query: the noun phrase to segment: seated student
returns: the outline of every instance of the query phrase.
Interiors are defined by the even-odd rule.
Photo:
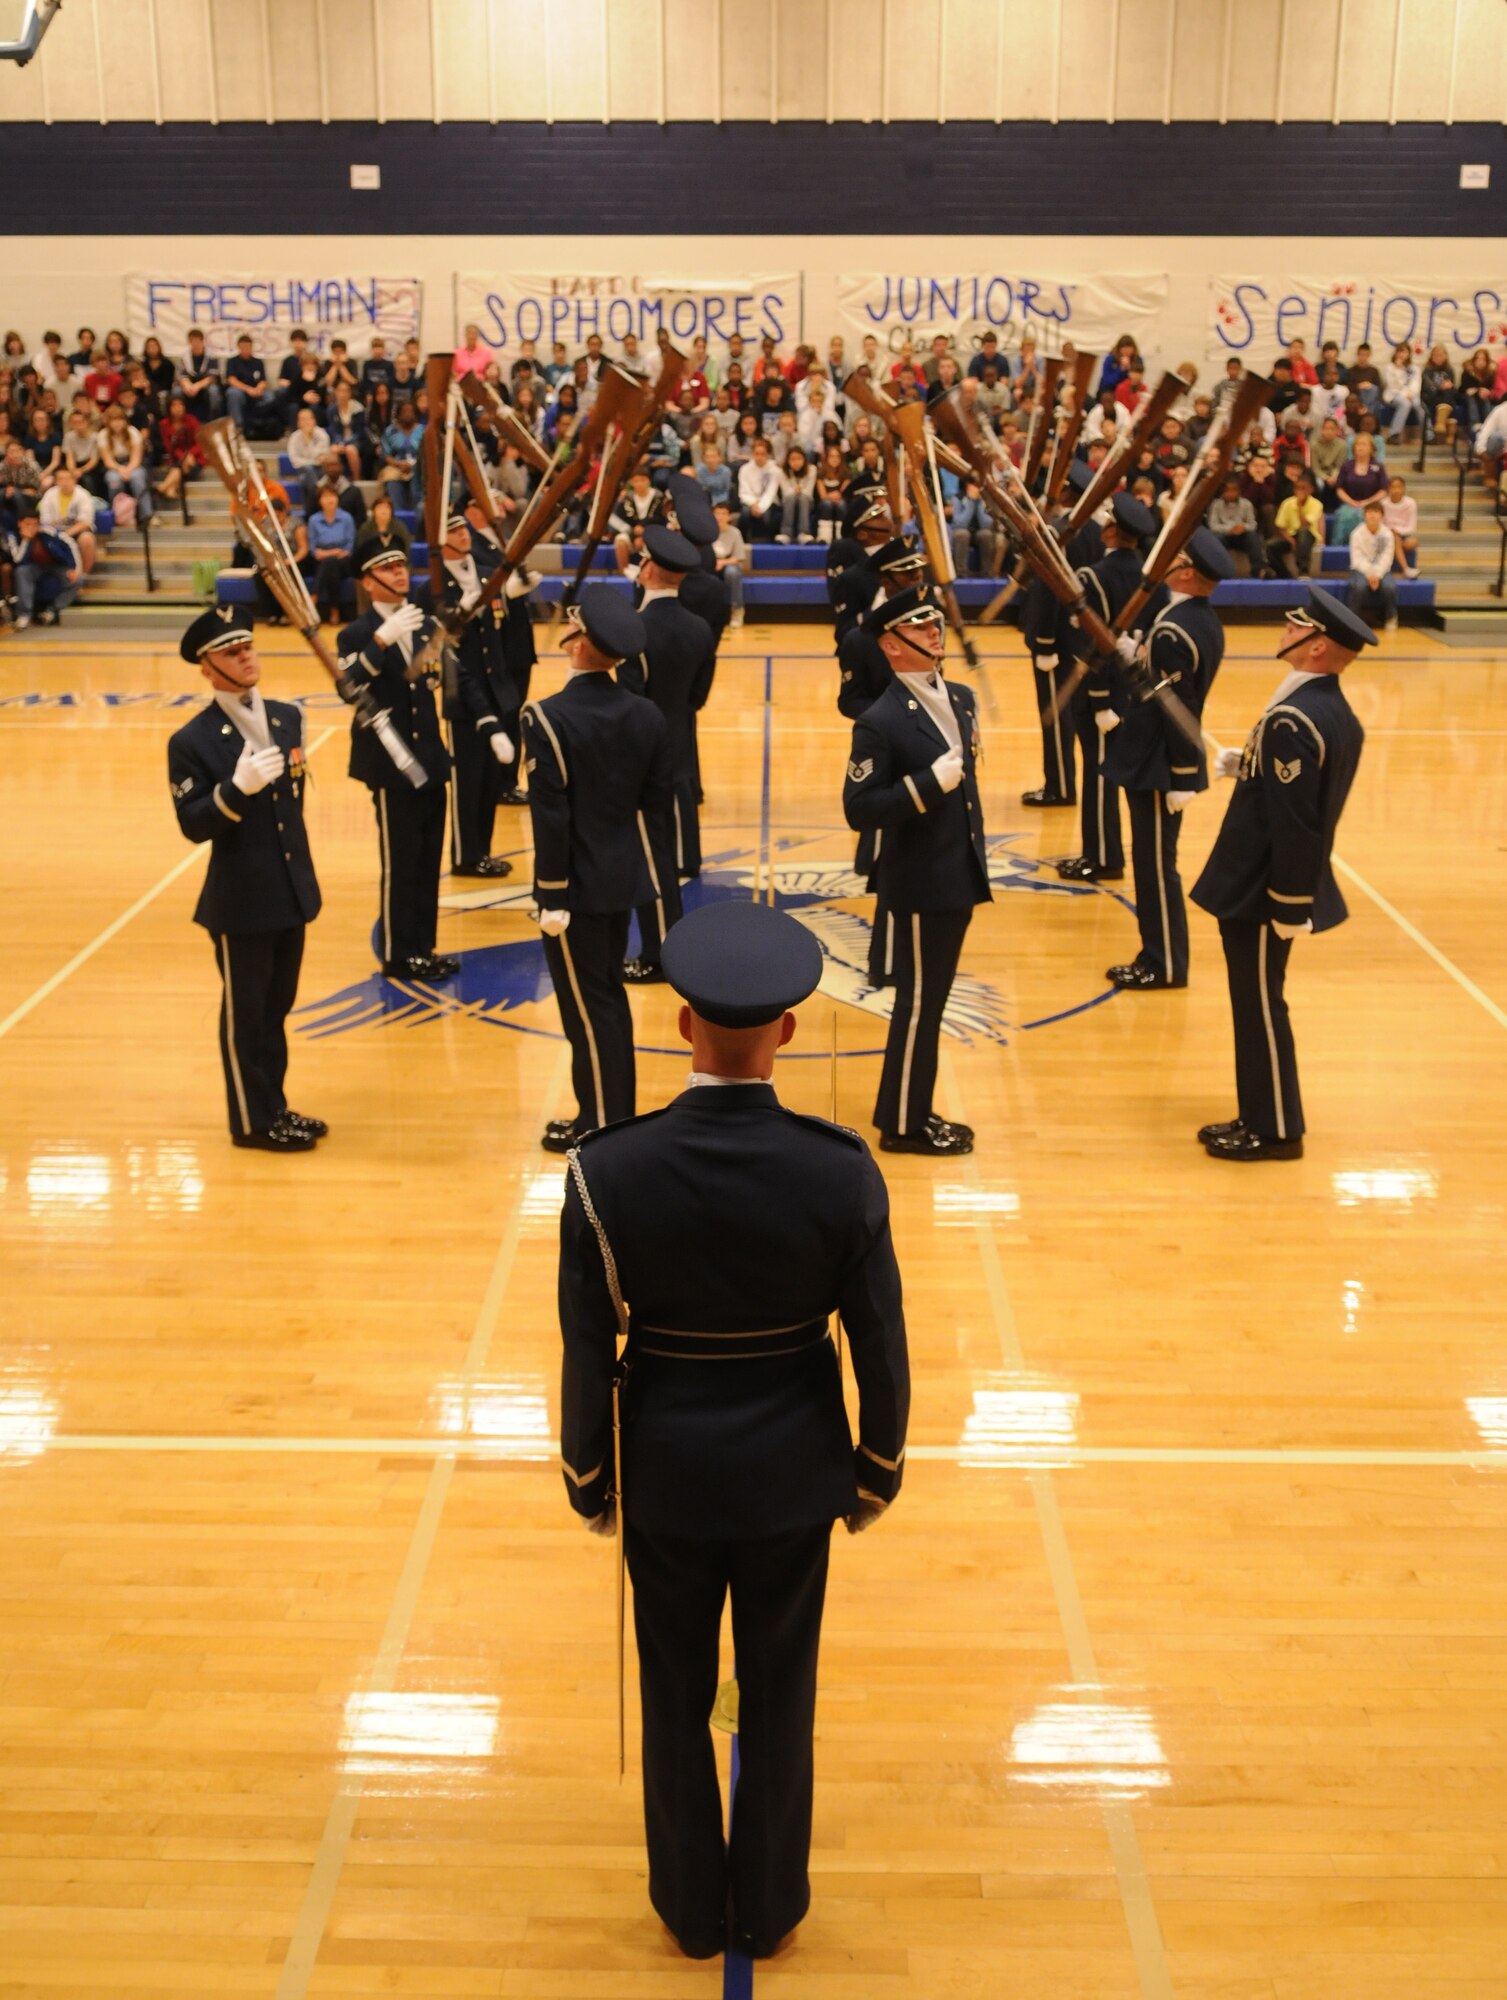
[[[394,422],[388,427],[381,440],[382,464],[378,475],[389,491],[397,508],[406,510],[413,504],[412,495],[418,480],[419,457],[424,431],[413,402],[405,401],[397,408]]]
[[[317,425],[315,409],[304,405],[298,410],[294,428],[287,441],[287,453],[291,464],[300,481],[305,512],[312,513],[322,475],[322,461],[331,450],[331,441],[328,434]]]
[[[1438,428],[1447,436],[1453,427],[1455,399],[1458,391],[1458,379],[1446,347],[1437,344],[1430,349],[1421,375],[1420,390],[1425,416],[1425,435],[1431,442]]]
[[[24,442],[39,470],[41,491],[45,492],[51,485],[62,462],[62,430],[55,414],[40,404],[29,411],[24,432]]]
[[[1251,577],[1258,578],[1266,573],[1266,559],[1258,529],[1255,509],[1251,501],[1242,493],[1240,475],[1232,472],[1226,479],[1221,493],[1210,506],[1205,524],[1229,553],[1245,555]]]
[[[720,445],[712,443],[705,446],[700,464],[695,468],[695,476],[713,507],[720,503],[731,504],[733,493],[733,478],[731,470],[724,461]]]
[[[277,387],[278,406],[285,426],[291,430],[303,400],[299,384],[303,363],[308,352],[307,334],[303,328],[294,328],[290,334],[290,351],[280,363]]]
[[[1395,564],[1405,578],[1412,579],[1418,576],[1417,502],[1407,493],[1405,479],[1398,473],[1389,478],[1387,495],[1382,502],[1383,521],[1394,537]]]
[[[124,374],[111,366],[106,358],[101,356],[96,365],[91,367],[84,375],[84,392],[95,406],[102,410],[115,402],[124,384]]]
[[[149,517],[152,511],[144,444],[141,433],[129,424],[125,411],[117,404],[108,411],[99,442],[108,498],[114,503],[118,522],[122,512],[130,513],[118,505],[123,498],[134,501],[137,519]]]
[[[275,413],[275,398],[267,380],[265,365],[255,353],[250,333],[237,336],[236,352],[226,366],[226,392],[228,412],[232,420],[244,431],[252,418]]]
[[[396,387],[396,374],[394,362],[387,355],[385,338],[373,334],[367,357],[361,366],[356,393],[359,400],[366,401],[377,381],[385,381],[389,387]]]
[[[730,623],[734,628],[743,626],[745,615],[743,581],[750,559],[747,545],[737,525],[732,506],[726,501],[717,501],[713,509],[719,532],[712,545],[717,571],[728,588],[731,611]]]
[[[775,538],[777,542],[787,544],[794,540],[804,545],[813,542],[812,522],[815,488],[815,470],[803,449],[796,443],[790,447],[779,472],[780,528]]]
[[[356,526],[350,515],[340,508],[338,490],[328,483],[319,489],[317,505],[307,518],[308,547],[315,564],[315,607],[333,624],[341,622],[341,599],[344,585],[349,575],[356,539]]]
[[[185,484],[198,478],[206,463],[205,453],[199,441],[200,426],[188,410],[186,400],[180,393],[169,398],[168,414],[159,421],[158,436],[162,466],[160,478],[154,484],[154,490],[164,499],[176,499]]]
[[[780,472],[773,460],[767,439],[759,435],[753,440],[750,458],[739,468],[738,493],[742,511],[740,526],[750,541],[771,541],[777,535],[781,509]]]
[[[357,386],[357,372],[349,357],[348,344],[343,338],[331,339],[328,358],[324,366],[324,386],[326,403],[332,400],[341,381],[345,381],[355,394]],[[368,409],[372,403],[369,396],[366,400]]]
[[[363,478],[369,439],[365,407],[355,400],[349,385],[341,382],[332,401],[325,405],[318,419],[318,427],[326,432],[332,449],[339,457],[350,479],[354,481]]]
[[[952,474],[943,474],[943,483],[947,531],[950,537],[954,569],[959,576],[967,576],[975,566],[980,576],[992,575],[997,541],[995,521],[983,501],[979,484],[971,477],[959,481]],[[954,490],[952,497],[946,497],[949,481]],[[977,565],[970,563],[973,551],[977,554]]]
[[[608,525],[614,533],[614,548],[619,570],[625,572],[641,558],[641,529],[653,522],[663,520],[668,504],[665,492],[654,484],[648,465],[641,459],[619,496]]]
[[[1310,468],[1313,472],[1319,497],[1326,511],[1332,511],[1340,505],[1335,483],[1349,454],[1349,444],[1336,417],[1330,416],[1323,420],[1318,435],[1310,441]]]
[[[1382,382],[1380,374],[1372,362],[1372,351],[1369,343],[1361,343],[1356,349],[1356,361],[1347,372],[1347,387],[1358,395],[1364,408],[1373,413],[1378,411],[1382,402]]]
[[[1373,499],[1378,502],[1387,488],[1387,476],[1376,452],[1373,438],[1367,432],[1359,432],[1353,439],[1350,456],[1341,468],[1336,480],[1336,493],[1340,505],[1331,530],[1333,540],[1339,545],[1347,545],[1367,506]]]
[[[95,566],[97,547],[95,531],[95,501],[80,486],[72,469],[65,464],[60,469],[54,484],[43,494],[38,512],[42,533],[70,538],[78,549],[83,573],[88,575]]]
[[[23,495],[17,509],[15,532],[4,539],[13,574],[13,588],[17,609],[14,628],[24,631],[35,619],[40,624],[57,624],[59,613],[74,602],[81,586],[84,568],[78,547],[68,535],[42,531],[37,503],[30,495]]]
[[[1295,471],[1292,492],[1277,506],[1273,534],[1267,542],[1267,557],[1273,571],[1277,574],[1300,578],[1318,575],[1324,541],[1324,513],[1316,493],[1312,473],[1305,469]]]
[[[1381,501],[1377,499],[1367,503],[1361,522],[1350,535],[1350,576],[1349,601],[1352,608],[1368,620],[1380,617],[1387,630],[1397,629],[1398,621],[1396,587],[1391,575],[1395,554],[1395,546],[1390,530],[1385,526]]]
[[[1115,386],[1115,400],[1122,408],[1133,416],[1147,394],[1144,365],[1138,358],[1131,362],[1125,375]]]
[[[1169,415],[1162,423],[1155,447],[1156,464],[1163,475],[1169,479],[1174,466],[1191,464],[1193,453],[1183,434],[1184,426],[1175,415]]]
[[[407,528],[397,521],[390,491],[384,487],[373,500],[366,520],[358,530],[355,549],[354,566],[358,573],[364,566],[368,555],[378,549],[400,548],[406,557],[411,547],[411,537]]]
[[[185,399],[189,413],[202,423],[218,416],[221,408],[221,378],[218,364],[208,353],[203,332],[198,328],[191,328],[188,335],[188,349],[180,362],[176,386]]]

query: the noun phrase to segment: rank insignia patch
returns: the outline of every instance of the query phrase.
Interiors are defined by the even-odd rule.
[[[855,784],[862,784],[871,776],[874,769],[874,761],[871,757],[860,761],[850,761],[848,765],[848,779]]]
[[[1290,784],[1300,775],[1301,761],[1298,757],[1288,762],[1274,758],[1274,769],[1281,784]]]

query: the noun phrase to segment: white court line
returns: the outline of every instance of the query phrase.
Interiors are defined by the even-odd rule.
[[[1173,1988],[1162,1935],[1133,1818],[1128,1804],[1101,1797],[1099,1806],[1108,1839],[1142,2000],[1173,2000]],[[1051,1470],[1030,1469],[1028,1478],[1073,1683],[1080,1688],[1098,1687],[1100,1676]],[[974,1230],[992,1310],[1001,1360],[1006,1369],[1016,1373],[1024,1368],[1024,1355],[994,1232],[983,1211],[975,1211]],[[951,1050],[942,1050],[939,1067],[948,1100],[955,1113],[960,1099]],[[977,1189],[983,1182],[975,1155],[963,1157],[959,1171]]]
[[[1099,1465],[1369,1469],[1451,1468],[1507,1471],[1507,1450],[1386,1447],[1210,1447],[1159,1445],[1088,1446],[1055,1443],[1040,1445],[907,1445],[907,1461],[947,1463],[985,1471],[1068,1470]],[[531,1440],[436,1436],[71,1433],[44,1437],[18,1436],[28,1454],[49,1452],[212,1455],[289,1455],[450,1457],[470,1461],[503,1461],[555,1473],[558,1453]],[[7,1436],[0,1430],[0,1454]]]
[[[77,971],[118,935],[130,922],[168,889],[201,855],[201,848],[196,844],[149,890],[110,924],[0,1022],[0,1039],[26,1018]],[[334,732],[333,726],[321,732],[306,752],[310,758]]]
[[[339,1778],[275,1993],[275,2000],[302,2000],[309,1987],[348,1848],[364,1786],[363,1776],[346,1770]],[[444,1507],[460,1452],[452,1442],[436,1453],[387,1620],[364,1687],[366,1694],[394,1693],[415,1610],[436,1541]],[[500,1241],[461,1369],[461,1386],[474,1384],[485,1368],[515,1260],[522,1227],[525,1187],[521,1187]],[[571,1050],[565,1044],[551,1065],[543,1104],[552,1104],[567,1078]]]

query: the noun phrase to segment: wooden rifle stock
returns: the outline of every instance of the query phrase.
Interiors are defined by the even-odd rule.
[[[1057,391],[1064,364],[1060,357],[1050,357],[1043,366],[1036,405],[1032,416],[1022,477],[1027,488],[1034,488],[1054,422]]]
[[[673,348],[667,337],[661,335],[661,373],[654,384],[641,377],[636,406],[625,413],[608,453],[604,456],[582,550],[575,573],[558,602],[558,609],[568,609],[576,600],[593,563],[622,490],[648,446],[668,404],[676,397],[687,365],[685,356]]]
[[[502,443],[513,447],[522,459],[534,469],[543,472],[548,470],[552,461],[550,454],[494,388],[475,375],[469,373],[459,378],[460,391],[468,403],[488,420]]]
[[[1160,383],[1143,406],[1127,434],[1118,438],[1089,485],[1078,497],[1069,513],[1064,533],[1069,538],[1090,518],[1130,472],[1141,450],[1156,434],[1185,385],[1178,376],[1165,372]]]
[[[1066,478],[1085,422],[1088,387],[1099,357],[1086,353],[1078,353],[1075,358],[1072,388],[1074,406],[1059,434],[1044,489],[1044,502],[1049,505],[1056,502]]]

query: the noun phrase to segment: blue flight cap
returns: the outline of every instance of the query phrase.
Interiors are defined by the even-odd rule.
[[[1343,599],[1331,592],[1310,584],[1304,609],[1308,616],[1333,643],[1353,653],[1359,653],[1363,647],[1379,645],[1376,633]]]
[[[605,657],[618,661],[645,651],[647,643],[647,633],[643,620],[621,593],[608,584],[598,583],[584,588],[573,609],[574,616],[593,646]]]
[[[702,567],[698,546],[684,534],[657,523],[651,523],[644,530],[644,547],[651,559],[665,569],[675,573],[686,574]]]
[[[1121,491],[1113,495],[1112,506],[1114,520],[1121,529],[1143,541],[1149,540],[1156,534],[1158,525],[1155,517],[1145,505],[1127,492]]]
[[[716,540],[719,532],[710,500],[698,481],[693,476],[678,474],[668,482],[667,495],[674,519],[674,525],[680,534],[696,546],[704,548]]]
[[[180,641],[180,657],[190,664],[197,664],[204,654],[253,638],[253,617],[246,606],[226,604],[205,610],[188,626]]]
[[[1216,582],[1230,579],[1236,574],[1232,558],[1222,543],[1210,530],[1200,527],[1191,536],[1182,553],[1180,560],[1187,562],[1204,576]]]
[[[731,1029],[766,1025],[807,998],[819,985],[825,960],[815,937],[791,915],[760,903],[739,900],[708,903],[682,917],[667,933],[662,944],[662,968],[671,987],[705,1020]]]

